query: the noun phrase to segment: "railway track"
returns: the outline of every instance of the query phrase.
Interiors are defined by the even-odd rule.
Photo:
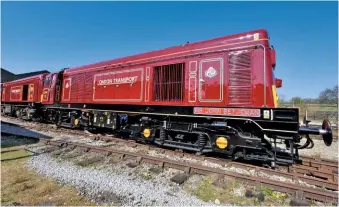
[[[338,168],[338,163],[332,160],[328,160],[324,159],[308,157],[303,156],[303,165],[295,165],[291,168],[285,170],[289,172],[294,172],[299,174],[311,176],[320,178],[331,181],[335,181],[337,184]],[[60,132],[60,130],[67,133],[82,136],[88,136],[88,133],[84,132],[85,131],[71,130],[62,128],[56,129],[47,124],[41,124],[37,127],[33,126],[24,126],[24,128],[29,129],[40,131],[51,131]],[[114,142],[118,143],[136,147],[137,146],[143,145],[148,147],[149,146],[153,148],[160,148],[155,146],[145,145],[142,143],[135,143],[134,141],[130,141],[103,135],[99,134],[95,135],[96,134],[89,134],[92,136],[91,139],[96,140],[101,140],[109,142]],[[220,164],[224,164],[229,162],[224,159],[218,159],[210,158],[206,157],[205,159],[209,159]],[[188,155],[186,156],[191,155],[191,153],[184,153]],[[15,124],[11,125],[19,126]],[[11,117],[9,118],[16,119]],[[197,158],[197,156],[194,157]],[[172,151],[174,150],[169,150]]]
[[[220,170],[216,168],[208,167],[197,164],[171,160],[166,158],[151,156],[142,153],[125,151],[106,147],[101,147],[85,144],[60,140],[55,140],[39,139],[42,143],[60,148],[70,147],[75,148],[79,148],[86,152],[94,152],[103,154],[106,156],[118,156],[122,159],[129,159],[133,160],[139,164],[144,163],[148,163],[159,166],[162,168],[172,168],[180,170],[190,174],[194,173],[203,175],[207,175],[214,174],[224,176],[231,177],[239,181],[252,185],[256,185],[260,184],[267,187],[271,188],[273,190],[290,194],[293,193],[298,194],[302,194],[303,197],[308,199],[315,200],[327,203],[338,203],[338,193],[329,191],[323,189],[303,186],[298,185],[256,176],[247,176],[243,174],[225,171]]]
[[[333,182],[338,183],[338,161],[336,161],[320,158],[316,158],[304,156],[301,156],[302,161],[302,165],[293,165],[293,167],[294,171],[300,174],[304,174],[304,175],[316,177],[328,180]]]
[[[304,156],[301,156],[302,160],[303,160],[302,165],[294,165],[295,168],[288,169],[290,170],[294,170],[298,173],[299,172],[305,174],[306,170],[311,171],[315,174],[325,173],[323,175],[330,174],[338,174],[338,161],[328,160],[330,159],[316,158]],[[6,123],[14,126],[23,127],[27,129],[31,129],[39,131],[45,131],[60,132],[60,131],[71,134],[81,136],[86,136],[90,135],[92,140],[101,140],[109,142],[114,141],[114,142],[125,143],[131,145],[139,145],[143,143],[136,143],[133,141],[124,140],[119,138],[115,138],[111,136],[106,136],[101,134],[97,134],[87,133],[83,131],[77,130],[72,130],[65,128],[55,128],[54,124],[52,127],[48,124],[38,124],[41,126],[24,126],[11,123]],[[17,118],[7,117],[15,120]],[[158,148],[160,147],[152,146],[154,148]],[[329,180],[331,176],[327,176]],[[334,180],[338,178],[333,178]],[[323,178],[327,179],[326,177]]]
[[[170,156],[172,155],[199,160],[202,162],[206,161],[228,167],[232,167],[241,168],[247,170],[253,170],[270,175],[280,176],[293,181],[301,181],[313,186],[313,187],[302,186],[294,184],[282,182],[275,185],[272,183],[272,179],[267,179],[271,181],[260,182],[260,179],[265,179],[258,177],[254,179],[247,178],[247,181],[244,177],[250,177],[239,173],[239,178],[233,177],[241,181],[251,184],[256,184],[260,183],[275,190],[282,192],[291,193],[283,189],[292,184],[293,188],[287,188],[293,192],[304,192],[303,197],[318,200],[324,202],[332,202],[333,198],[337,203],[338,196],[336,191],[338,191],[337,171],[335,172],[332,170],[339,164],[331,160],[319,159],[308,157],[302,157],[302,159],[306,161],[301,165],[295,165],[285,171],[279,170],[274,170],[253,165],[229,161],[224,159],[209,157],[187,153],[180,151],[169,150],[161,148],[112,137],[101,135],[97,135],[92,137],[93,140],[102,140],[108,142],[113,142],[119,145],[125,145],[129,147],[144,149],[145,151],[153,149],[162,153]],[[52,140],[40,139],[41,142],[59,147],[72,146],[84,148],[88,151],[104,152],[108,155],[113,154],[120,155],[124,158],[131,156],[130,152],[120,152],[115,149],[99,147],[63,140]],[[199,173],[195,171],[215,173],[219,172],[226,176],[233,173],[225,171],[220,172],[220,170],[216,168],[209,170],[205,170],[210,168],[200,165],[184,162],[187,166],[183,168],[184,164],[179,165],[181,170]],[[132,153],[132,157],[148,161],[154,164],[159,164],[160,160],[165,158],[155,157],[155,158],[146,154]],[[171,165],[176,166],[174,160],[167,160],[163,163],[168,163],[166,166],[170,167]],[[86,135],[86,133],[81,131],[76,131],[76,135]],[[315,192],[320,189],[321,193]],[[70,130],[65,130],[69,132],[74,132]],[[29,128],[34,129],[34,127],[30,127]]]
[[[336,172],[323,171],[322,169],[310,167],[307,167],[303,165],[295,165],[283,170],[275,170],[244,163],[236,162],[220,158],[210,157],[199,155],[195,155],[191,153],[186,153],[181,151],[165,150],[161,149],[161,153],[167,153],[170,155],[185,157],[190,158],[197,159],[203,162],[206,161],[224,166],[232,167],[231,166],[248,170],[254,170],[266,173],[270,175],[282,176],[283,177],[294,180],[299,180],[315,186],[337,191],[338,189],[338,173]],[[140,147],[144,149],[145,145],[141,143],[137,143],[124,140],[117,138],[101,136],[96,136],[98,137],[93,137],[93,140],[102,140],[108,142],[112,142],[125,144],[130,147]],[[152,146],[147,146],[147,150],[154,149],[160,149],[160,148]]]
[[[322,158],[318,158],[306,156],[301,156],[301,157],[303,161],[303,165],[306,166],[312,167],[316,169],[321,169],[331,171],[338,170],[338,161],[331,160]]]
[[[326,202],[337,203],[338,197],[337,192],[333,192],[319,188],[303,186],[298,185],[256,176],[249,176],[239,173],[224,171],[214,168],[204,166],[197,164],[171,160],[164,158],[151,156],[142,153],[125,151],[104,147],[99,147],[81,143],[72,142],[64,140],[51,140],[42,138],[38,140],[47,145],[54,146],[58,148],[70,147],[83,149],[84,152],[94,152],[101,153],[107,156],[115,155],[120,157],[120,159],[133,159],[140,164],[144,162],[147,163],[158,165],[163,168],[172,168],[181,170],[187,173],[195,173],[203,175],[216,174],[231,177],[245,183],[252,185],[257,185],[259,184],[280,192],[297,194],[308,199]],[[325,187],[333,190],[337,189],[337,184],[332,183],[319,180],[319,179],[303,177],[295,174],[277,171],[235,162],[227,162],[229,166],[242,167],[246,169],[256,169],[272,175],[284,176],[291,179],[297,179],[319,187]],[[218,159],[200,156],[201,161],[206,160],[220,164],[222,162]],[[192,157],[195,156],[179,152],[173,152],[175,154],[188,157],[188,156]],[[132,146],[133,142],[128,145]]]

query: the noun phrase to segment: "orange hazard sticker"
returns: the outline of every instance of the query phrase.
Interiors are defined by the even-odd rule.
[[[253,117],[260,117],[260,109],[255,109],[237,108],[217,108],[199,107],[195,107],[194,110],[194,114],[207,115],[213,115],[230,116],[234,116]]]

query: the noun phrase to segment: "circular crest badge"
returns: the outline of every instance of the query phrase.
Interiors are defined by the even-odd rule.
[[[205,72],[205,76],[211,78],[215,77],[217,74],[217,70],[215,68],[211,67],[209,67]]]
[[[65,87],[66,89],[69,88],[69,83],[66,83]]]

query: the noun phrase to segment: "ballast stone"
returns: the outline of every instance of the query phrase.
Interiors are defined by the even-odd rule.
[[[251,198],[255,196],[255,195],[252,190],[248,189],[247,189],[245,193],[245,195],[247,198]]]
[[[133,168],[137,167],[139,165],[135,162],[130,162],[126,164],[128,167]]]
[[[292,200],[291,198],[290,205],[291,206],[310,206],[310,202],[308,200],[302,199],[293,198]]]
[[[179,173],[177,174],[170,179],[172,182],[179,184],[179,185],[183,183],[187,180],[189,176],[187,174],[183,173]]]
[[[265,199],[265,195],[262,191],[260,192],[256,195],[256,196],[258,200],[258,201],[263,202]]]
[[[60,183],[65,184],[70,184],[76,188],[83,195],[85,195],[96,202],[112,205],[131,206],[135,205],[146,206],[154,205],[159,206],[208,206],[215,205],[214,202],[206,202],[202,201],[197,198],[186,193],[181,189],[179,187],[175,189],[169,185],[170,183],[166,178],[159,176],[155,178],[156,182],[143,180],[137,178],[133,179],[128,175],[128,171],[122,170],[118,172],[113,172],[115,170],[91,168],[78,166],[68,161],[56,159],[47,154],[42,154],[30,158],[27,163],[29,167],[38,172],[39,174],[54,178]],[[173,196],[168,195],[167,192],[170,192]],[[112,198],[108,195],[113,194]]]
[[[152,167],[148,170],[153,173],[158,174],[162,172],[162,169],[157,167]]]

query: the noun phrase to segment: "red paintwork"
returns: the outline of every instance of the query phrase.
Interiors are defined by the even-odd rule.
[[[97,83],[94,91],[93,92],[93,102],[122,101],[142,101],[142,94],[140,89],[143,85],[143,81],[137,80],[142,77],[143,73],[143,69],[134,69],[129,71],[117,70],[112,72],[104,73],[99,73],[94,76],[94,82]],[[112,80],[112,82],[105,82],[102,80]],[[120,81],[124,81],[124,84],[118,84],[122,82]],[[114,93],[110,92],[114,91]]]
[[[275,78],[275,84],[277,88],[283,87],[282,86],[282,80],[277,78]]]
[[[55,74],[49,74],[45,76],[45,80],[49,80],[46,85],[44,81],[43,87],[42,92],[42,104],[54,104],[55,98],[55,90],[57,78],[57,73],[53,73]]]
[[[271,58],[271,62],[272,66],[275,66],[276,64],[276,51],[274,50],[272,50],[270,51],[271,55],[270,53]]]
[[[262,107],[264,103],[264,78],[266,76],[266,106],[275,108],[272,87],[275,82],[272,67],[275,63],[275,52],[270,51],[267,32],[263,29],[248,32],[170,48],[93,64],[64,70],[63,81],[60,89],[55,90],[57,78],[57,74],[45,74],[10,82],[4,84],[5,89],[2,98],[3,102],[42,102],[42,104],[51,104],[61,99],[61,103],[102,104],[133,104],[137,105],[202,106],[223,107],[227,106],[250,107]],[[159,94],[162,98],[154,98],[155,93],[154,67],[171,65],[167,71],[175,71],[162,74],[157,87],[162,87]],[[174,82],[167,85],[172,88],[165,88],[167,79],[173,77],[180,78],[181,69],[175,68],[179,63],[185,68],[184,81],[181,85]],[[29,85],[30,93],[27,101],[22,100],[22,85]],[[172,93],[181,93],[175,98],[169,98],[176,101],[164,101]],[[258,45],[264,48],[253,48]],[[264,76],[264,67],[266,67],[266,72]]]
[[[13,81],[5,83],[3,83],[3,87],[2,102],[20,102],[24,103],[33,102],[41,102],[40,97],[41,99],[42,89],[42,85],[44,78],[48,73],[44,74],[42,74]],[[27,100],[22,100],[23,91],[23,87],[24,85],[28,85],[28,95]]]
[[[275,108],[272,90],[272,84],[275,84],[273,76],[272,64],[275,64],[275,52],[270,52],[267,32],[264,30],[256,30],[248,32],[219,38],[165,49],[84,66],[68,69],[64,71],[64,79],[62,88],[61,103],[106,104],[163,105],[200,106],[214,106],[218,107],[233,106],[263,107],[264,103],[264,65],[266,65],[266,106]],[[165,102],[153,101],[153,67],[171,64],[181,63],[185,63],[185,93],[184,101],[180,102]],[[247,53],[249,59],[251,60],[248,65],[236,70],[230,70],[230,60],[231,50],[234,54],[234,60],[241,56],[235,53],[240,51],[239,47],[247,47],[259,44],[265,46],[265,54],[263,49],[253,49]],[[215,69],[210,71],[211,78],[206,77],[205,73],[211,66]],[[130,81],[134,76],[135,82],[131,83]],[[67,82],[71,86],[67,88],[65,86]],[[194,54],[198,54],[195,56],[189,56]],[[216,75],[212,77],[215,71]]]

